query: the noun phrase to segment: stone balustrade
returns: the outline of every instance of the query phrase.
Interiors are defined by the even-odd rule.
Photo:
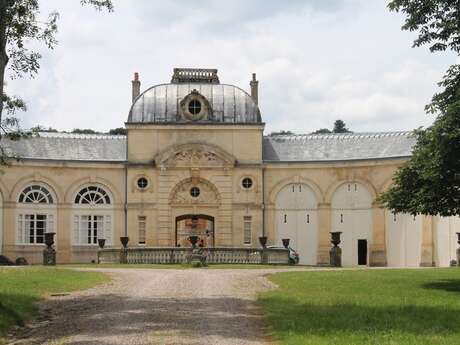
[[[99,249],[98,254],[98,262],[102,264],[113,264],[125,262],[129,264],[174,264],[187,263],[191,252],[192,248],[178,247],[134,247],[136,248],[118,249],[113,248],[105,249]],[[236,247],[214,247],[212,248],[203,248],[203,254],[206,255],[208,265],[209,264],[289,264],[289,252],[287,249],[275,248],[264,249],[260,248]]]

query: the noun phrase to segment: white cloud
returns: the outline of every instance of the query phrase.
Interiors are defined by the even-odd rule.
[[[309,1],[269,1],[265,0],[239,1],[115,1],[115,14],[99,13],[89,8],[80,8],[78,0],[68,1],[42,0],[42,12],[46,13],[55,8],[61,11],[59,46],[53,51],[45,51],[39,78],[9,82],[9,90],[22,95],[29,103],[29,110],[22,120],[26,126],[38,124],[64,129],[88,127],[103,130],[121,126],[127,117],[130,104],[130,81],[134,71],[140,71],[143,88],[170,80],[172,68],[177,66],[218,67],[221,82],[237,84],[247,90],[251,72],[257,72],[260,83],[260,105],[267,132],[281,129],[308,132],[319,128],[330,127],[335,119],[342,118],[354,131],[406,130],[429,124],[432,119],[423,112],[446,68],[455,61],[452,54],[431,54],[424,48],[410,49],[415,33],[400,32],[403,16],[388,12],[384,1],[349,0]]]

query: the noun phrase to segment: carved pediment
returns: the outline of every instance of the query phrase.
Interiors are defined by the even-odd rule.
[[[232,167],[235,163],[235,159],[230,155],[218,147],[205,144],[192,143],[171,148],[158,155],[155,159],[157,166],[162,167]]]
[[[214,186],[206,180],[200,179],[187,179],[176,186],[173,190],[171,194],[170,201],[171,204],[210,204],[214,205],[220,203],[220,198],[218,192]],[[197,187],[199,190],[199,196],[192,196],[191,191],[192,187]]]

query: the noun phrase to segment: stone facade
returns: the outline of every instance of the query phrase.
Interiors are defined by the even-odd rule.
[[[342,231],[343,264],[348,267],[360,264],[375,266],[446,266],[455,257],[456,241],[454,230],[460,223],[457,218],[445,219],[392,214],[378,205],[375,197],[391,185],[393,173],[409,156],[400,152],[411,149],[413,142],[408,134],[335,135],[328,138],[315,136],[263,137],[264,126],[254,97],[258,95],[255,74],[252,81],[252,97],[235,87],[234,91],[219,83],[216,71],[198,70],[202,77],[189,70],[182,72],[176,69],[172,84],[149,89],[142,94],[138,93],[138,77],[134,79],[133,104],[126,127],[127,137],[95,136],[82,136],[42,133],[40,137],[29,139],[21,143],[6,142],[9,149],[22,155],[24,159],[0,169],[0,253],[12,258],[24,257],[31,263],[41,262],[44,247],[40,234],[44,231],[56,231],[57,262],[89,262],[97,258],[97,238],[106,238],[106,247],[121,247],[119,237],[128,235],[130,246],[179,246],[178,236],[190,228],[185,215],[203,215],[203,228],[215,247],[258,246],[258,236],[267,235],[269,244],[280,245],[282,238],[291,238],[291,243],[300,253],[302,263],[312,265],[329,265],[330,231]],[[40,198],[41,193],[49,193],[47,203]],[[303,156],[292,157],[294,150]],[[53,152],[53,147],[60,147],[60,152]],[[146,97],[154,89],[154,97]],[[192,100],[200,102],[189,107]]]

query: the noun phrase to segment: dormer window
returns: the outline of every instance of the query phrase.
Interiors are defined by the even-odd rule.
[[[211,111],[210,105],[206,98],[202,95],[194,88],[180,103],[181,115],[181,120],[192,121],[209,120]]]
[[[202,106],[200,101],[195,99],[191,101],[190,100],[188,107],[189,112],[193,115],[199,114],[201,111]]]

